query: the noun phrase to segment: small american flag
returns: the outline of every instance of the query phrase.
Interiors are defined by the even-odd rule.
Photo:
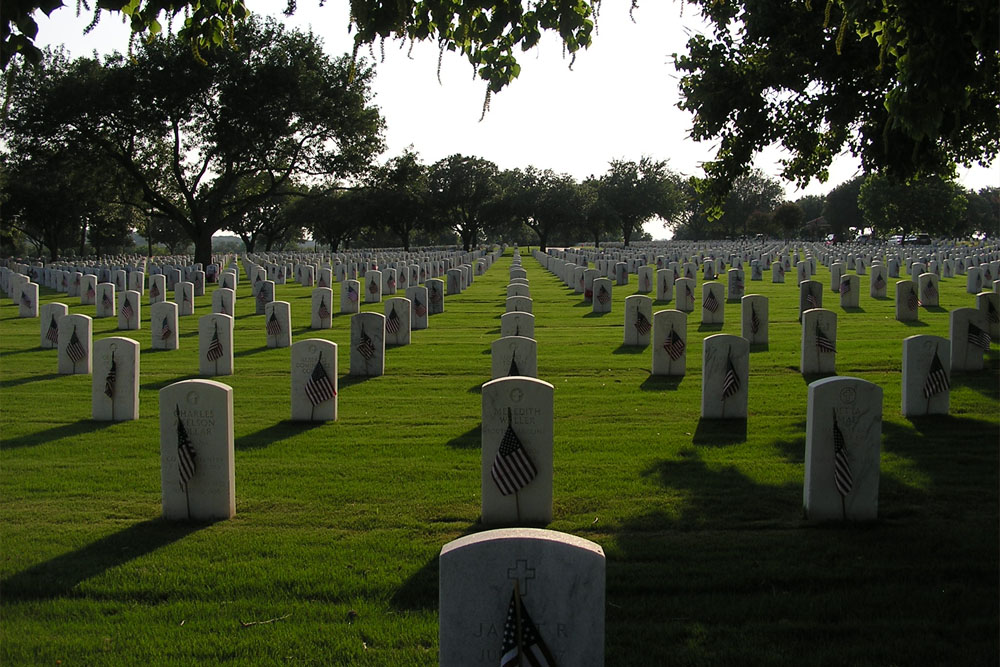
[[[161,340],[168,340],[173,333],[169,325],[169,319],[165,316],[163,319],[161,328],[160,333]]]
[[[337,394],[327,373],[321,362],[322,354],[320,356],[316,363],[309,380],[306,384],[304,390],[312,405],[315,406],[334,397]]]
[[[778,268],[778,275],[782,277],[784,276],[785,270],[784,266],[780,264],[779,264],[777,268]]]
[[[95,290],[93,286],[94,285],[88,285],[88,287],[86,293],[86,298],[89,300],[93,300],[95,297]]]
[[[933,279],[931,279],[926,282],[924,291],[927,298],[932,300],[937,298],[938,294],[936,287],[935,287]]]
[[[279,322],[273,310],[266,324],[266,334],[269,336],[276,336],[280,335],[281,331],[281,327]]]
[[[841,279],[839,291],[841,296],[845,296],[851,293],[851,279],[847,276],[843,276]]]
[[[121,312],[122,317],[127,321],[132,319],[135,311],[131,305],[129,298],[126,296],[123,301]]]
[[[53,314],[50,319],[50,324],[48,328],[46,333],[45,338],[51,342],[55,345],[59,344],[58,343],[58,325]]]
[[[216,324],[206,355],[206,360],[213,362],[219,359],[223,356],[223,349],[218,334],[218,328]]]
[[[884,290],[886,286],[886,282],[883,277],[880,271],[876,276],[873,284],[874,288],[878,291]]]
[[[256,298],[262,304],[267,303],[267,296],[265,290],[262,285],[258,290]]]
[[[226,303],[224,298],[220,298],[219,303],[219,312],[222,314],[229,314],[226,307]]]
[[[21,306],[30,309],[31,307],[31,302],[26,293],[22,291],[20,301]]]
[[[379,287],[374,279],[369,284],[368,290],[370,294],[374,295],[378,293]]]
[[[722,395],[723,400],[732,396],[739,392],[741,384],[735,368],[730,354],[727,358],[727,370],[723,380]]]
[[[834,343],[823,331],[817,323],[816,327],[815,338],[815,345],[819,352],[834,353],[836,352]]]
[[[196,455],[189,437],[180,416],[178,404],[176,409],[177,423],[177,446],[178,472],[180,487],[182,491],[187,491],[188,484],[193,477],[196,469],[195,461]]]
[[[607,304],[611,298],[606,289],[602,284],[597,295],[597,300],[603,305]]]
[[[935,353],[923,387],[923,393],[926,398],[930,398],[935,395],[941,393],[950,389],[950,382],[936,349]]]
[[[760,331],[761,321],[753,305],[751,305],[751,309],[750,328],[752,333],[756,334]]]
[[[430,288],[429,295],[430,302],[435,305],[441,305],[443,300],[441,292],[436,286]]]
[[[743,280],[737,279],[734,283],[734,290],[738,292],[742,292],[745,288],[745,284]]]
[[[327,287],[324,275],[322,274],[321,274],[317,283],[318,287]]]
[[[987,300],[987,317],[988,321],[994,324],[1000,322],[1000,315],[997,308],[994,304],[992,300]]]
[[[374,356],[376,351],[372,340],[371,340],[362,327],[360,343],[356,346],[358,351],[365,360],[371,360]]]
[[[679,336],[672,327],[663,346],[663,347],[673,361],[675,361],[683,355],[686,347],[684,340]]]
[[[86,358],[87,352],[78,337],[76,331],[75,326],[66,349],[67,354],[74,364],[79,362]]]
[[[585,289],[584,293],[585,295],[585,299],[588,300],[592,300],[593,298],[593,290],[591,289]]]
[[[981,348],[984,350],[989,350],[991,342],[991,338],[990,334],[973,323],[969,321],[968,326],[968,342]]]
[[[704,301],[703,305],[704,309],[705,309],[712,313],[716,313],[719,308],[719,302],[715,295],[713,290],[709,289]]]
[[[386,330],[389,334],[394,335],[398,333],[401,324],[400,319],[396,311],[394,306],[393,306],[389,315],[386,319]]]
[[[685,285],[685,299],[687,304],[693,304],[694,298],[693,291],[689,285]]]
[[[851,492],[853,485],[853,478],[844,436],[839,427],[836,416],[836,411],[834,411],[833,426],[834,458],[834,480],[839,494],[844,497]]]
[[[396,281],[395,279],[390,277],[387,282],[387,285],[390,290],[395,290],[396,286]]]
[[[109,398],[113,398],[116,384],[117,374],[116,362],[114,358],[114,354],[112,352],[111,364],[106,376],[104,392]]]
[[[359,297],[357,292],[353,286],[354,285],[348,285],[348,289],[347,296],[349,301],[353,302],[357,302]]]
[[[907,308],[912,311],[916,311],[920,303],[916,291],[913,289],[911,289],[907,298]]]
[[[537,469],[511,426],[510,419],[510,410],[508,410],[509,419],[507,427],[491,467],[491,475],[501,494],[505,496],[515,493],[533,480],[537,473]]]
[[[427,312],[426,306],[418,299],[414,299],[414,303],[413,310],[414,308],[414,313],[417,317],[421,318],[425,316]]]
[[[185,303],[190,303],[191,299],[187,289],[182,289],[182,302]]]
[[[585,281],[583,276],[582,275],[579,281],[579,288],[581,291],[585,289]]]
[[[325,303],[325,298],[321,298],[321,301],[317,310],[317,314],[320,320],[324,320],[330,317],[331,314],[329,309]]]
[[[642,312],[637,312],[637,318],[634,325],[639,335],[644,336],[650,332],[651,328],[651,324],[649,320]]]
[[[500,653],[500,667],[556,667],[555,659],[541,637],[524,604],[515,583],[515,588],[512,593],[504,628],[503,642]]]
[[[643,278],[643,290],[648,291],[651,289],[651,288],[648,275],[644,275]]]
[[[160,291],[157,283],[155,281],[151,287],[150,294],[151,298],[158,298],[160,295]]]
[[[805,298],[806,304],[806,309],[812,309],[821,307],[817,298],[811,291],[808,291]]]
[[[102,295],[102,306],[107,309],[113,309],[113,304],[111,299],[108,295],[108,291],[106,289]]]

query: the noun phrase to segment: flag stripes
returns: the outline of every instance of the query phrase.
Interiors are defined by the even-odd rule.
[[[219,337],[217,323],[216,325],[206,355],[206,360],[213,362],[219,359],[223,356],[223,349]]]
[[[112,352],[111,364],[106,376],[104,392],[108,397],[113,399],[114,395],[117,377],[117,369],[114,355]]]
[[[77,335],[75,326],[66,349],[66,352],[70,359],[76,364],[86,358],[87,352],[81,342]]]
[[[177,449],[178,471],[179,481],[181,490],[186,492],[190,481],[193,477],[196,469],[195,458],[196,460],[196,454],[180,416],[179,405],[176,407],[177,427]]]
[[[537,470],[533,462],[527,453],[508,420],[508,424],[500,445],[491,467],[491,475],[501,494],[505,496],[516,492],[532,481],[537,474]]]
[[[313,407],[336,396],[336,392],[330,379],[321,361],[322,353],[315,364],[310,378],[304,388],[305,392]]]
[[[839,427],[836,416],[836,412],[834,410],[833,427],[832,432],[834,447],[834,481],[839,494],[843,497],[849,494],[853,487],[853,477],[844,436]]]
[[[933,359],[923,386],[923,395],[928,399],[937,394],[950,390],[950,382],[948,376],[940,359],[936,349]]]

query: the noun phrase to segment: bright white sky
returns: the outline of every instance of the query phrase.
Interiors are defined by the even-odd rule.
[[[689,5],[683,8],[676,0],[643,1],[631,22],[625,2],[604,2],[593,46],[579,54],[571,71],[557,35],[544,35],[540,47],[520,55],[521,76],[494,98],[485,119],[479,122],[486,84],[475,78],[467,59],[456,53],[445,53],[439,85],[437,78],[438,51],[434,44],[417,43],[408,57],[408,45],[386,42],[385,59],[376,66],[375,100],[387,122],[387,159],[412,145],[428,165],[455,152],[489,159],[502,168],[533,166],[570,174],[578,179],[605,174],[610,159],[638,160],[643,155],[668,160],[670,168],[685,175],[700,175],[700,163],[713,155],[713,146],[689,140],[690,115],[678,109],[677,75],[670,56],[683,52],[689,34],[702,30],[700,18]],[[81,34],[90,17],[76,17],[73,6],[54,11],[51,21],[39,14],[39,45],[63,44],[74,57],[127,49],[128,31],[113,15],[104,15],[97,29],[87,36]],[[297,15],[285,21],[312,30],[324,37],[326,49],[332,56],[351,51],[353,41],[348,31],[348,3],[344,0],[330,0],[321,8],[316,0],[299,0]],[[845,155],[834,163],[828,183],[813,182],[804,191],[785,183],[786,196],[794,200],[806,194],[823,194],[857,174],[858,162]],[[1000,163],[989,169],[963,170],[960,181],[971,189],[1000,185]],[[285,0],[247,0],[251,10],[279,16]],[[772,150],[759,157],[756,165],[769,175],[778,177],[779,150]],[[659,239],[665,232],[657,222],[645,228]]]

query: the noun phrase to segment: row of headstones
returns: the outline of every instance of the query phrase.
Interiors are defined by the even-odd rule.
[[[509,272],[509,282],[506,288],[505,311],[501,316],[500,337],[491,344],[491,378],[514,376],[537,377],[537,342],[534,337],[534,322],[533,305],[526,271],[522,266],[519,252],[516,248]]]

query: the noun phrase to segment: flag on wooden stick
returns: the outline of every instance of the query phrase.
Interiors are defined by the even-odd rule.
[[[820,327],[818,323],[817,323],[815,331],[815,344],[818,351],[827,353],[836,352],[835,344],[825,333]]]
[[[500,653],[500,667],[556,667],[555,659],[540,635],[525,607],[516,580],[504,627],[503,641]]]
[[[173,333],[169,325],[169,319],[165,316],[163,319],[160,331],[161,340],[168,340]]]
[[[114,357],[114,353],[112,351],[111,364],[105,379],[105,387],[104,392],[108,397],[113,399],[116,384],[117,374],[116,362]]]
[[[206,355],[206,360],[213,362],[219,359],[223,356],[223,348],[218,333],[218,326],[215,322],[215,328]]]
[[[937,349],[935,349],[934,356],[923,387],[923,395],[928,399],[937,394],[942,393],[950,389],[950,381],[938,354]]]
[[[55,345],[59,344],[58,343],[58,325],[53,314],[50,319],[50,324],[48,328],[46,333],[45,338]]]
[[[177,452],[179,481],[181,490],[187,491],[188,484],[194,475],[196,467],[195,462],[196,454],[180,416],[179,405],[176,407],[177,427]]]
[[[386,319],[386,330],[389,334],[393,335],[397,334],[400,329],[401,323],[400,319],[396,311],[395,306],[393,306],[389,315]]]
[[[491,467],[491,475],[501,494],[505,496],[516,492],[532,481],[537,473],[537,469],[511,426],[512,417],[510,408],[508,408],[508,424]]]
[[[853,477],[844,436],[840,429],[838,424],[835,410],[833,411],[833,419],[834,467],[834,481],[839,494],[844,497],[850,493],[853,487]]]
[[[673,361],[675,361],[683,355],[686,347],[684,340],[679,336],[672,327],[663,346],[663,347]]]
[[[74,364],[79,362],[86,358],[87,353],[76,333],[76,329],[75,326],[66,349],[67,354]]]
[[[722,393],[722,398],[724,400],[738,393],[741,387],[741,383],[731,358],[731,349],[727,357],[727,370],[723,380]]]
[[[266,334],[269,336],[278,336],[281,332],[281,327],[279,322],[273,310],[266,324]]]
[[[365,360],[371,360],[374,356],[376,351],[372,340],[371,340],[362,327],[360,341],[357,347],[358,352],[360,353]]]
[[[122,317],[127,321],[131,320],[134,314],[134,310],[130,303],[130,299],[126,296],[123,301],[121,312]]]
[[[714,291],[709,288],[703,304],[703,307],[707,310],[712,313],[716,313],[719,308],[719,302],[715,295]]]
[[[306,384],[304,390],[312,405],[315,406],[336,396],[336,392],[330,379],[321,361],[322,357],[322,352],[315,365],[310,378]]]
[[[991,342],[991,338],[990,334],[973,323],[969,321],[968,326],[968,342],[981,348],[984,350],[989,350]]]
[[[651,323],[642,312],[637,312],[637,318],[634,325],[638,334],[641,336],[647,335],[651,329]]]

